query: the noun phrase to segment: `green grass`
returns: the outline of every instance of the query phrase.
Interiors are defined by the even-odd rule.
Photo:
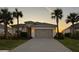
[[[74,52],[79,52],[79,40],[72,39],[68,38],[66,38],[62,40],[59,40],[63,45],[70,49]]]
[[[28,40],[0,40],[0,50],[9,50],[13,49],[18,46],[22,44]]]

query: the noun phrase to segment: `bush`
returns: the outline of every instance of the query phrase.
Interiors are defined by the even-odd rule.
[[[65,33],[64,36],[72,39],[79,39],[79,32],[77,31],[75,32],[73,33],[75,34],[69,33]]]
[[[71,33],[65,33],[64,36],[67,37],[71,37]]]
[[[20,30],[19,35],[20,36],[14,35],[7,36],[7,38],[4,37],[4,35],[0,36],[0,39],[3,40],[3,39],[6,40],[16,40],[20,39],[18,40],[23,39],[21,40],[25,39],[23,40],[28,40],[32,38],[27,32],[21,32]]]
[[[74,33],[74,37],[73,35],[72,38],[79,39],[79,31],[77,31]]]
[[[57,39],[64,39],[64,35],[61,33],[57,33],[54,38]]]
[[[26,32],[20,32],[20,38],[31,39],[32,37]]]

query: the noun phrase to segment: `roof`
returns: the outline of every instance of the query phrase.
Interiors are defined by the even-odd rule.
[[[18,26],[20,27],[24,27],[26,25],[24,24],[19,24]],[[17,25],[17,24],[13,25],[10,26],[15,28],[17,27]]]
[[[37,22],[29,21],[24,23],[29,24],[27,23],[31,24],[32,27],[56,27],[56,25],[47,23]]]
[[[56,27],[56,25],[52,24],[44,23],[40,23],[36,22],[33,26],[34,27]]]
[[[24,26],[28,27],[30,23],[31,27],[56,27],[56,25],[52,24],[45,23],[37,22],[27,21],[29,22],[25,22],[25,24],[19,24],[18,26],[22,27]],[[13,27],[18,27],[16,26],[18,25],[10,25]]]
[[[75,24],[74,25],[75,29],[79,29],[79,23]],[[72,25],[71,26],[72,28]]]

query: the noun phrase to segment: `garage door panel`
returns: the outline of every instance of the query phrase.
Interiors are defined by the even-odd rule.
[[[38,38],[53,38],[53,31],[50,29],[36,29],[35,32],[35,37]]]

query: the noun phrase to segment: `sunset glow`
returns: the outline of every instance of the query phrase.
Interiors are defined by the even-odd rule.
[[[30,21],[39,22],[43,22],[47,23],[56,24],[56,19],[52,19],[51,16],[51,12],[52,12],[56,9],[60,7],[24,7],[20,8],[22,7],[18,7],[18,11],[19,10],[23,12],[23,18],[21,18],[19,19],[20,23],[24,23],[26,21]],[[68,23],[70,24],[66,24],[66,20],[67,16],[68,15],[72,12],[74,12],[78,13],[79,12],[79,8],[75,7],[74,8],[70,7],[61,7],[59,8],[62,9],[63,13],[63,17],[62,18],[59,22],[59,31],[61,32],[72,24]],[[15,8],[13,7],[9,7],[10,12],[11,11],[14,11]],[[15,19],[14,19],[14,23],[15,25],[17,20]]]

